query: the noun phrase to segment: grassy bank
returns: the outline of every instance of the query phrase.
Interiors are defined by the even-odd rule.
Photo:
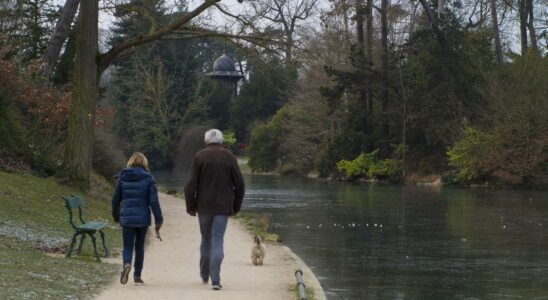
[[[268,229],[269,222],[266,217],[262,217],[256,214],[246,213],[241,213],[233,217],[233,218],[238,220],[245,225],[247,229],[251,232],[252,235],[255,235],[263,239],[268,242],[276,242],[280,241],[280,236],[276,234],[268,233],[267,229]]]
[[[68,195],[77,192],[70,188],[59,184],[52,178],[40,178],[30,175],[10,174],[0,172],[0,202],[2,206],[0,214],[0,299],[90,299],[101,284],[111,281],[112,277],[120,271],[116,266],[94,262],[93,251],[89,237],[85,240],[82,255],[67,259],[62,256],[66,249],[73,231],[68,222],[68,214],[60,195]],[[110,203],[104,199],[83,195],[85,199],[84,210],[84,220],[89,221],[101,221],[109,223],[106,229],[107,247],[115,254],[119,253],[121,238],[117,225],[112,222],[110,216]],[[52,252],[57,255],[45,255]]]

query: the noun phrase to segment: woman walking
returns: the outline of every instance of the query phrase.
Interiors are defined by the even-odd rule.
[[[150,174],[147,159],[142,153],[135,152],[127,162],[127,166],[118,176],[115,193],[112,200],[112,214],[115,222],[119,222],[122,227],[123,235],[123,268],[120,280],[121,284],[126,284],[131,269],[132,255],[135,249],[134,278],[135,285],[140,285],[144,284],[141,275],[144,258],[144,244],[146,235],[148,228],[151,224],[151,210],[154,215],[156,231],[158,231],[163,223],[163,219],[158,197],[156,185],[154,177]]]

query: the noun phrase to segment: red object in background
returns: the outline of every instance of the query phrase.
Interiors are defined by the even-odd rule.
[[[238,147],[241,149],[244,149],[248,146],[245,144],[241,143],[237,145],[239,146]]]

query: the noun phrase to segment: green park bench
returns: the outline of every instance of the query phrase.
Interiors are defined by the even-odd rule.
[[[109,257],[109,252],[106,246],[103,229],[107,223],[103,222],[84,222],[82,215],[82,206],[84,202],[82,198],[71,194],[71,197],[67,197],[61,196],[61,197],[65,202],[66,207],[69,213],[69,222],[74,230],[70,246],[66,254],[67,258],[71,257],[71,254],[78,235],[81,235],[79,245],[77,249],[78,256],[81,252],[82,247],[86,234],[89,235],[92,241],[94,250],[96,256],[96,260],[99,262],[101,261],[97,250],[96,241],[94,234],[98,232],[100,233],[103,247],[105,252],[105,257]],[[77,216],[82,224],[77,226],[73,221],[73,216],[72,209],[74,208],[78,208],[79,215]]]

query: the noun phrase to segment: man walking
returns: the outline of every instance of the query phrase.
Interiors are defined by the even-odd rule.
[[[193,159],[188,178],[184,188],[187,212],[192,216],[198,215],[201,235],[200,258],[200,275],[205,285],[211,277],[212,289],[217,290],[222,289],[220,278],[220,269],[224,255],[223,246],[225,229],[227,225],[228,217],[239,213],[243,199],[245,188],[244,182],[235,156],[222,146],[223,138],[221,131],[212,128],[205,133],[206,148],[197,152]]]

